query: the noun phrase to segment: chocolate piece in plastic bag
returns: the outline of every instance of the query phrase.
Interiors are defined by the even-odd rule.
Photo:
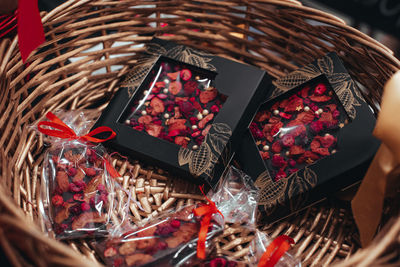
[[[50,121],[38,123],[38,130],[53,137],[45,139],[52,145],[45,153],[42,174],[41,203],[39,203],[40,210],[45,221],[46,230],[54,233],[57,239],[67,239],[107,235],[107,226],[110,221],[110,215],[113,205],[114,182],[107,171],[107,153],[102,145],[88,142],[79,137],[90,128],[85,123],[85,116],[81,111],[63,113],[63,121],[50,112],[46,115]],[[45,128],[42,126],[50,126]]]
[[[249,252],[249,261],[250,265],[255,267],[259,265],[260,260],[273,240],[264,233],[260,231],[256,231],[255,236],[250,245]],[[301,267],[301,261],[287,252],[286,251],[279,260],[274,266],[277,267]]]
[[[224,217],[225,222],[229,223],[242,224],[249,227],[254,227],[256,222],[257,200],[258,195],[257,190],[251,178],[243,172],[232,166],[231,165],[222,179],[214,194],[212,190],[208,195],[210,199],[214,202]]]
[[[197,207],[193,204],[180,209],[176,212],[170,211],[159,217],[150,220],[143,226],[126,232],[119,237],[114,237],[95,244],[95,248],[102,257],[107,266],[175,266],[174,262],[182,257],[196,253],[197,238],[199,233],[201,220],[193,215],[193,209]],[[212,220],[207,236],[207,241],[223,230],[222,224],[216,220]]]

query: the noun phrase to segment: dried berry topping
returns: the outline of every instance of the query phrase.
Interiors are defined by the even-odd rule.
[[[117,255],[117,251],[114,247],[111,247],[107,248],[104,252],[104,256],[107,257],[112,257],[116,255]]]
[[[62,206],[64,201],[63,202],[63,197],[59,195],[54,195],[52,198],[52,204],[55,206]]]
[[[182,73],[180,74],[183,81],[188,81],[192,76],[192,72],[188,69],[184,69],[180,72]]]

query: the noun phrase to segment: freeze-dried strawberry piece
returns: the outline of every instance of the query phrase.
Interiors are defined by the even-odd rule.
[[[283,123],[281,122],[277,122],[279,123],[274,124],[271,129],[270,131],[270,135],[273,136],[277,135],[280,131],[280,130],[283,126]]]
[[[176,82],[171,82],[169,88],[169,92],[174,95],[180,94],[178,93],[181,91],[182,87],[182,83],[178,81],[174,81]]]
[[[80,229],[86,226],[87,224],[92,223],[105,223],[106,219],[103,214],[100,213],[96,211],[97,212],[87,212],[80,214],[78,218],[75,219],[72,223],[72,229],[75,230]]]
[[[319,156],[316,154],[310,151],[306,151],[303,155],[304,158],[313,160],[314,161],[319,159]]]
[[[174,107],[174,118],[180,118],[181,116],[180,110],[179,107]]]
[[[182,79],[182,80],[187,81],[192,77],[192,74],[190,70],[188,69],[182,69],[182,70],[180,74],[180,75]]]
[[[186,148],[188,144],[188,139],[187,141],[186,137],[180,136],[176,136],[174,140],[175,144],[179,145]]]
[[[293,112],[302,110],[304,108],[303,101],[302,99],[296,96],[292,96],[294,97],[286,104],[284,108],[284,112]]]
[[[156,87],[161,88],[165,88],[165,82],[161,81],[160,82],[156,82],[155,85]]]
[[[272,145],[271,149],[273,153],[280,153],[282,149],[282,147],[279,141],[275,141]]]
[[[328,104],[330,105],[326,105],[325,108],[329,109],[332,113],[334,111],[337,110],[337,105],[335,104]]]
[[[64,202],[63,208],[56,214],[55,218],[55,222],[59,224],[60,223],[61,223],[65,220],[70,216],[70,212],[69,209],[74,206],[76,205],[76,203],[72,203]]]
[[[64,171],[57,171],[56,177],[57,183],[60,189],[64,192],[68,191],[69,187],[69,181],[67,173]]]
[[[307,98],[309,94],[309,91],[310,87],[308,86],[304,87],[300,92],[300,96],[303,98]]]
[[[75,183],[78,182],[82,181],[85,177],[85,173],[82,169],[78,168],[80,169],[77,169],[77,172],[75,176],[74,176],[72,181]]]
[[[146,132],[150,135],[156,137],[158,137],[163,129],[163,126],[158,125],[154,124],[150,124],[145,126]]]
[[[328,149],[329,148],[318,148],[312,151],[316,153],[317,153],[323,156],[327,156],[331,154],[330,153]]]
[[[176,119],[172,118],[171,120],[170,118],[168,129],[169,132],[175,130],[186,130],[186,124],[185,126],[186,120],[184,119]]]
[[[285,108],[286,104],[287,105],[289,101],[289,99],[286,99],[282,100],[279,104],[279,108]],[[274,108],[274,110],[276,109],[278,108]]]
[[[198,123],[198,127],[201,129],[203,129],[207,123],[213,119],[214,118],[214,114],[212,113],[210,114],[209,114],[205,117]]]
[[[193,81],[189,81],[184,84],[184,94],[188,96],[192,95],[198,87],[198,86],[197,82]]]
[[[298,115],[296,119],[296,120],[300,121],[304,124],[308,124],[312,122],[314,120],[315,116],[313,112],[311,111],[305,111],[299,114]]]
[[[300,146],[295,145],[291,147],[289,151],[290,153],[290,155],[294,156],[299,155],[305,153],[305,150]]]
[[[274,117],[274,116],[270,118],[268,122],[271,124],[275,124],[281,121],[279,117]]]
[[[86,167],[85,172],[88,177],[92,177],[96,176],[96,170],[93,168],[87,168]]]
[[[328,148],[332,146],[332,145],[336,143],[337,140],[333,135],[327,134],[323,137],[320,137],[319,140],[321,143],[323,147]]]
[[[138,120],[138,122],[145,125],[150,123],[154,120],[153,119],[150,115],[143,115],[145,116],[141,116]]]
[[[173,80],[176,80],[180,73],[179,70],[178,72],[170,73],[167,74],[168,77]]]
[[[165,111],[165,107],[163,101],[160,99],[156,97],[154,97],[150,102],[150,106],[152,109],[151,114],[154,116],[160,114],[158,113],[163,113]]]
[[[270,118],[271,113],[265,110],[258,112],[255,117],[254,120],[257,122],[262,122]],[[211,109],[212,111],[212,108]]]
[[[189,116],[193,113],[194,109],[194,107],[192,103],[188,101],[180,101],[176,103],[179,105],[179,109],[184,115],[188,117]]]
[[[108,247],[104,252],[104,256],[107,257],[112,257],[116,255],[117,255],[117,250],[113,247]]]
[[[288,135],[283,136],[282,140],[282,144],[286,147],[290,147],[294,145],[295,141],[293,137],[293,136],[286,134]]]
[[[321,115],[320,120],[322,123],[328,127],[329,126],[335,125],[339,122],[338,121],[334,119],[332,113],[330,112],[323,112]]]
[[[125,259],[126,264],[129,266],[140,266],[150,262],[153,260],[153,257],[151,256],[152,255],[139,253],[140,254],[135,254],[127,256]]]
[[[263,160],[269,159],[270,157],[270,156],[269,152],[265,151],[264,153],[264,151],[260,151],[260,156],[261,156]]]
[[[273,166],[278,168],[282,168],[286,167],[287,164],[284,158],[278,154],[277,154],[273,155],[273,156],[271,161]]]
[[[314,92],[315,95],[319,96],[323,95],[326,91],[327,89],[325,85],[321,83],[320,83],[315,87]]]
[[[315,102],[326,102],[330,100],[331,98],[330,96],[324,95],[319,96],[315,95],[312,95],[308,97],[310,98],[310,99]]]
[[[213,89],[204,91],[201,91],[200,96],[199,95],[201,104],[205,104],[213,100],[217,97],[218,93],[216,89],[214,87]]]
[[[319,142],[315,139],[311,142],[310,147],[313,152],[315,152],[314,150],[318,149],[318,147],[319,149],[321,145],[320,142]]]
[[[290,134],[294,137],[296,137],[306,133],[306,129],[304,125],[301,122],[297,121],[293,121],[286,125],[286,127],[290,129]]]

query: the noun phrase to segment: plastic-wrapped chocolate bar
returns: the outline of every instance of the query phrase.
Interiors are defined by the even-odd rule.
[[[103,235],[107,234],[107,225],[110,220],[110,214],[113,204],[114,184],[110,176],[107,159],[108,155],[102,145],[95,144],[114,137],[115,133],[109,127],[100,127],[85,135],[81,135],[92,126],[83,112],[72,112],[58,113],[63,120],[49,112],[46,116],[49,120],[40,122],[37,127],[39,131],[46,135],[51,145],[46,152],[44,159],[43,170],[42,188],[41,192],[42,200],[39,206],[45,221],[46,230],[55,234],[56,238],[61,239],[79,238]],[[105,139],[94,138],[94,134],[109,132],[109,137]]]
[[[165,266],[180,266],[197,257],[206,260],[207,253],[210,249],[210,240],[223,230],[224,221],[219,212],[223,215],[227,222],[252,225],[255,219],[256,201],[256,192],[253,187],[248,184],[250,178],[231,166],[217,191],[213,194],[209,194],[210,198],[208,204],[192,205],[187,206],[177,211],[170,211],[157,218],[151,220],[141,227],[129,231],[118,237],[110,238],[94,245],[108,266],[154,266],[158,265]]]

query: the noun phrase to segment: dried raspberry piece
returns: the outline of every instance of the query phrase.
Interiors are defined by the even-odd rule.
[[[315,95],[319,96],[323,95],[326,91],[327,89],[325,85],[321,83],[320,83],[315,87],[314,92]]]
[[[193,94],[197,88],[198,86],[197,82],[193,81],[189,81],[184,84],[184,94],[187,96],[189,96]]]
[[[296,165],[296,161],[292,159],[289,159],[288,162],[289,166],[294,167]]]
[[[179,110],[187,117],[188,117],[193,114],[194,108],[193,104],[191,102],[187,101],[180,101],[178,102]]]
[[[310,99],[315,102],[326,102],[330,100],[332,98],[329,96],[324,95],[318,96],[313,95],[309,96]]]
[[[265,151],[264,153],[264,151],[260,151],[260,156],[261,156],[263,160],[269,159],[270,157],[270,156],[269,152]]]
[[[312,132],[317,134],[323,130],[323,124],[322,122],[318,120],[318,121],[311,122],[310,124],[310,128],[312,131]]]
[[[182,80],[187,81],[192,77],[192,74],[190,70],[188,69],[182,69],[182,70],[180,74],[180,75],[182,79]]]
[[[338,110],[334,110],[333,112],[332,110],[332,114],[335,119],[339,117],[340,113]]]
[[[147,124],[145,128],[147,133],[152,136],[157,137],[158,137],[163,129],[163,127],[159,125],[153,124],[149,124],[148,126]]]
[[[170,73],[167,74],[168,77],[173,80],[176,80],[180,73],[179,70],[178,72]]]
[[[77,174],[77,169],[73,167],[70,168],[69,167],[67,172],[68,176],[73,177]]]
[[[179,228],[181,224],[182,223],[178,220],[172,220],[170,224],[171,224],[171,226],[175,228]]]
[[[74,194],[73,197],[74,200],[77,201],[81,202],[84,201],[84,195],[81,193],[77,194]]]
[[[321,143],[323,147],[328,148],[330,147],[337,142],[337,139],[333,136],[329,134],[324,135],[326,136],[320,138],[319,140]]]
[[[299,155],[305,153],[305,151],[302,147],[295,145],[291,147],[289,151],[290,153],[290,155],[294,156]]]
[[[176,144],[186,148],[188,144],[188,140],[184,137],[182,136],[177,136],[174,141],[175,143]]]
[[[282,147],[279,141],[277,141],[273,143],[271,149],[273,153],[280,153],[282,149]]]
[[[284,158],[278,154],[277,154],[273,155],[273,156],[271,161],[273,166],[278,168],[282,168],[286,167],[287,164]]]
[[[59,195],[54,195],[52,198],[52,204],[55,206],[59,206],[63,205],[64,201],[63,202],[63,197]]]
[[[188,129],[187,128],[186,124],[185,126],[186,120],[184,119],[171,119],[169,123],[168,131],[170,132],[174,130],[179,130],[179,131]]]
[[[193,125],[197,124],[198,120],[196,117],[190,117],[189,120],[189,122]]]
[[[198,127],[201,129],[203,129],[207,123],[211,121],[214,117],[214,115],[215,114],[211,113],[209,114],[205,117],[198,123]]]
[[[200,96],[200,102],[203,104],[205,104],[213,100],[217,97],[218,93],[216,89],[214,87],[214,89],[203,91],[201,91]]]
[[[277,181],[281,179],[286,177],[288,175],[284,172],[286,171],[280,170],[276,173],[275,177],[275,181]]]
[[[175,82],[171,82],[169,88],[169,92],[173,95],[178,95],[182,88],[182,83],[178,81],[173,81]]]
[[[284,112],[293,112],[302,110],[304,108],[303,101],[303,100],[295,95],[294,95],[292,99],[286,104],[288,105],[284,105]]]
[[[104,252],[104,256],[107,257],[112,257],[116,255],[117,255],[117,251],[114,247],[111,247],[107,248]]]
[[[300,136],[305,134],[306,132],[306,128],[303,124],[300,124],[296,125],[290,125],[291,126],[296,126],[292,128],[290,134],[294,137]],[[289,124],[286,126],[289,127],[289,125]]]
[[[165,107],[163,101],[160,99],[156,97],[150,101],[150,106],[152,109],[151,114],[154,116],[160,114],[158,113],[163,113],[165,111]]]
[[[288,147],[290,147],[294,145],[295,141],[293,137],[294,136],[288,135],[284,135],[282,139],[282,142],[283,146]]]
[[[303,155],[306,159],[310,159],[314,161],[319,159],[319,156],[316,154],[310,151],[306,151]]]

